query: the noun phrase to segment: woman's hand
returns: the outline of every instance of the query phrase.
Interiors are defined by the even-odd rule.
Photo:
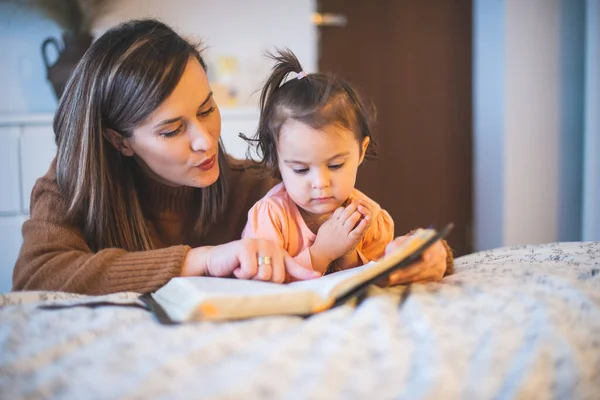
[[[269,281],[281,283],[286,280],[287,274],[295,280],[304,280],[319,277],[319,273],[301,266],[284,250],[278,245],[270,240],[260,239],[243,239],[218,246],[208,246],[191,249],[186,256],[182,270],[182,276],[195,276],[199,275],[221,277],[235,276],[236,278]],[[259,256],[263,262],[259,266]]]
[[[416,262],[410,266],[399,270],[391,274],[387,283],[389,285],[394,285],[414,283],[421,283],[436,282],[440,281],[443,277],[447,267],[447,254],[446,250],[440,239],[425,251],[422,256],[420,261]],[[386,255],[404,243],[411,235],[398,237],[387,246],[385,252]]]

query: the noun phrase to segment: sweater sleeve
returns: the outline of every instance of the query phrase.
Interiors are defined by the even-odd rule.
[[[23,242],[13,273],[13,290],[44,290],[73,292],[85,294],[103,294],[123,291],[146,292],[152,291],[163,285],[171,278],[179,275],[189,247],[181,245],[151,251],[129,252],[122,249],[111,248],[93,252],[86,242],[80,229],[74,225],[67,224],[62,220],[67,210],[67,206],[50,171],[46,176],[39,179],[33,189],[31,198],[30,219],[24,223],[22,228]]]

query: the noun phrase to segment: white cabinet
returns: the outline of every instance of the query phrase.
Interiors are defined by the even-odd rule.
[[[31,191],[37,179],[46,173],[56,153],[56,148],[52,124],[53,115],[49,114],[44,115],[0,116],[0,292],[10,290],[12,278],[12,271],[22,242],[21,225],[28,217]],[[232,109],[221,109],[222,125],[222,140],[227,151],[233,156],[242,159],[246,157],[247,143],[237,136],[241,132],[247,135],[253,135],[258,124],[258,112],[255,108]]]
[[[43,125],[25,125],[22,127],[20,152],[22,180],[22,211],[28,213],[29,211],[30,195],[36,180],[47,172],[50,165],[56,153],[56,148],[52,126],[48,124]]]
[[[17,258],[22,241],[21,229],[23,222],[28,218],[23,215],[16,215],[18,216],[0,217],[0,293],[10,291],[12,284],[12,271]]]
[[[2,141],[0,144],[0,161],[1,165],[0,174],[0,215],[13,215],[19,213],[21,208],[20,192],[19,161],[19,142],[20,128],[16,126],[0,126],[0,137]]]

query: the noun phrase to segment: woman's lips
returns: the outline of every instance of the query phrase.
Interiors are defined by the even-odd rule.
[[[198,166],[201,169],[207,171],[213,168],[215,164],[216,160],[216,155],[215,155],[210,158],[206,160]]]

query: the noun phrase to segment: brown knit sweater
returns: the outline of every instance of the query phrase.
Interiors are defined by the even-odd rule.
[[[140,186],[140,194],[145,201],[144,208],[152,241],[156,250],[131,252],[116,248],[111,248],[93,252],[85,241],[80,227],[64,222],[68,204],[58,190],[54,162],[47,174],[37,181],[32,191],[30,207],[30,219],[22,225],[23,243],[13,273],[13,290],[45,290],[74,292],[88,294],[103,294],[122,291],[146,292],[155,290],[180,273],[185,256],[191,247],[221,244],[239,239],[246,222],[248,209],[257,201],[276,183],[274,179],[258,179],[254,173],[246,170],[242,164],[233,165],[229,174],[229,196],[225,214],[216,225],[203,235],[194,233],[182,234],[184,224],[192,207],[193,188],[185,187],[173,188],[158,183],[146,177]]]

